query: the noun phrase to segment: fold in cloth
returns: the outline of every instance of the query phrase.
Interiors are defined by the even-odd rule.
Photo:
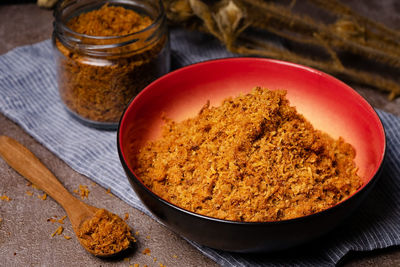
[[[136,208],[151,216],[150,212],[144,206],[131,188],[119,161],[116,143],[116,132],[104,131],[89,128],[76,121],[67,114],[59,97],[56,82],[56,73],[51,42],[48,40],[37,44],[17,48],[0,57],[0,112],[21,126],[24,130],[69,165],[73,169],[85,175],[105,188],[111,188],[112,193]],[[350,251],[366,251],[400,244],[400,118],[382,111],[377,111],[385,127],[387,138],[387,157],[382,176],[371,194],[359,209],[339,227],[324,237],[300,248],[282,253],[266,254],[238,254],[218,251],[190,242],[204,254],[223,266],[273,266],[286,265],[311,266],[332,265],[337,263]],[[176,68],[204,60],[236,56],[226,51],[215,39],[202,34],[175,29],[171,31],[171,52],[172,68]]]

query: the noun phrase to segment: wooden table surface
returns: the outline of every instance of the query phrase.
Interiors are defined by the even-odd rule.
[[[63,224],[64,234],[74,237],[67,241],[62,235],[50,236],[62,224],[49,222],[48,218],[60,218],[65,215],[64,210],[50,198],[43,200],[38,198],[43,192],[28,185],[26,180],[10,168],[4,161],[0,159],[0,194],[5,194],[12,198],[10,202],[0,201],[0,260],[0,266],[128,266],[136,263],[140,266],[159,266],[163,264],[167,266],[216,266],[214,262],[200,253],[184,240],[147,216],[131,207],[119,199],[107,193],[105,189],[95,184],[84,176],[77,173],[26,133],[17,125],[0,114],[0,135],[7,135],[16,139],[33,151],[70,191],[77,189],[79,185],[87,185],[91,192],[86,202],[93,205],[104,207],[124,217],[125,212],[129,214],[128,222],[138,234],[138,242],[136,250],[125,258],[113,260],[103,260],[93,257],[83,250],[74,236],[68,220]],[[0,55],[17,46],[35,43],[50,38],[52,30],[52,11],[38,8],[34,3],[0,5]],[[400,251],[398,247],[363,253],[351,253],[342,261],[340,265],[353,266],[400,266]],[[394,101],[388,101],[387,96],[369,88],[355,87],[357,91],[367,99],[373,106],[400,116],[400,97]],[[367,15],[373,16],[377,12],[384,12],[372,6],[370,1],[348,1]],[[398,12],[384,17],[382,22],[400,26],[399,5],[396,11],[385,7],[385,12]],[[147,247],[152,252],[148,256],[141,252]],[[32,196],[27,194],[27,191],[33,192]]]

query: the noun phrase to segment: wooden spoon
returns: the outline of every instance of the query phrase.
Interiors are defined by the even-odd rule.
[[[12,138],[5,136],[0,136],[0,154],[9,165],[20,174],[44,191],[63,207],[68,216],[74,231],[78,238],[81,244],[87,251],[96,256],[103,257],[109,257],[114,256],[123,251],[117,251],[109,254],[101,252],[97,252],[87,247],[78,234],[81,226],[83,222],[92,218],[99,209],[83,202],[71,195],[57,179],[40,161],[34,154],[21,144]]]

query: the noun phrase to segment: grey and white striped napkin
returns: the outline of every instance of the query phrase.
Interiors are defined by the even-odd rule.
[[[145,213],[150,214],[130,187],[120,164],[116,148],[116,132],[102,131],[86,127],[71,118],[64,109],[59,97],[56,85],[55,67],[51,42],[48,40],[37,44],[17,48],[0,57],[0,112],[17,123],[32,136],[75,170],[85,175],[105,188],[111,188],[113,194]],[[302,248],[280,254],[259,254],[251,255],[222,252],[192,243],[201,252],[223,266],[288,266],[333,265],[337,263],[350,251],[368,251],[400,244],[400,118],[378,110],[387,134],[387,161],[381,178],[376,187],[362,206],[354,215],[338,228],[326,236]],[[176,68],[204,60],[235,56],[228,52],[214,39],[202,34],[173,29],[171,33],[172,67]]]

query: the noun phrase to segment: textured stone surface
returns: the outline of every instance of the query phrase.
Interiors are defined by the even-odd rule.
[[[4,161],[0,159],[0,194],[5,194],[12,198],[11,202],[0,201],[0,216],[3,220],[0,224],[0,266],[128,266],[135,263],[151,266],[157,266],[161,263],[170,266],[211,266],[215,264],[192,247],[184,240],[150,218],[129,206],[119,199],[106,193],[105,189],[92,183],[89,179],[73,171],[63,162],[24,132],[21,128],[0,114],[0,135],[7,135],[16,139],[33,151],[70,191],[78,188],[79,184],[88,186],[91,192],[86,202],[93,205],[106,208],[123,217],[125,213],[129,213],[128,223],[134,230],[139,232],[137,248],[131,254],[126,256],[129,260],[119,259],[110,261],[97,259],[82,249],[73,234],[69,221],[65,219],[64,234],[72,236],[72,240],[67,240],[60,236],[50,237],[60,224],[48,222],[47,219],[56,216],[60,218],[65,215],[64,210],[50,198],[42,200],[37,197],[43,193],[27,185],[27,181],[9,167]],[[0,54],[4,53],[16,46],[30,44],[50,38],[52,29],[52,11],[38,8],[33,4],[20,4],[18,5],[0,5]],[[352,253],[342,261],[342,265],[353,266],[400,266],[400,249],[396,247],[365,253]],[[382,22],[394,26],[400,23],[399,15],[400,5],[395,6],[395,1],[382,1],[348,1],[367,16],[382,18]],[[383,109],[400,116],[400,98],[392,102],[387,101],[386,95],[378,93],[371,89],[356,87],[357,91],[365,97],[374,107]],[[151,250],[151,255],[145,255],[141,253],[146,247]],[[26,195],[27,190],[33,192],[33,196]]]

